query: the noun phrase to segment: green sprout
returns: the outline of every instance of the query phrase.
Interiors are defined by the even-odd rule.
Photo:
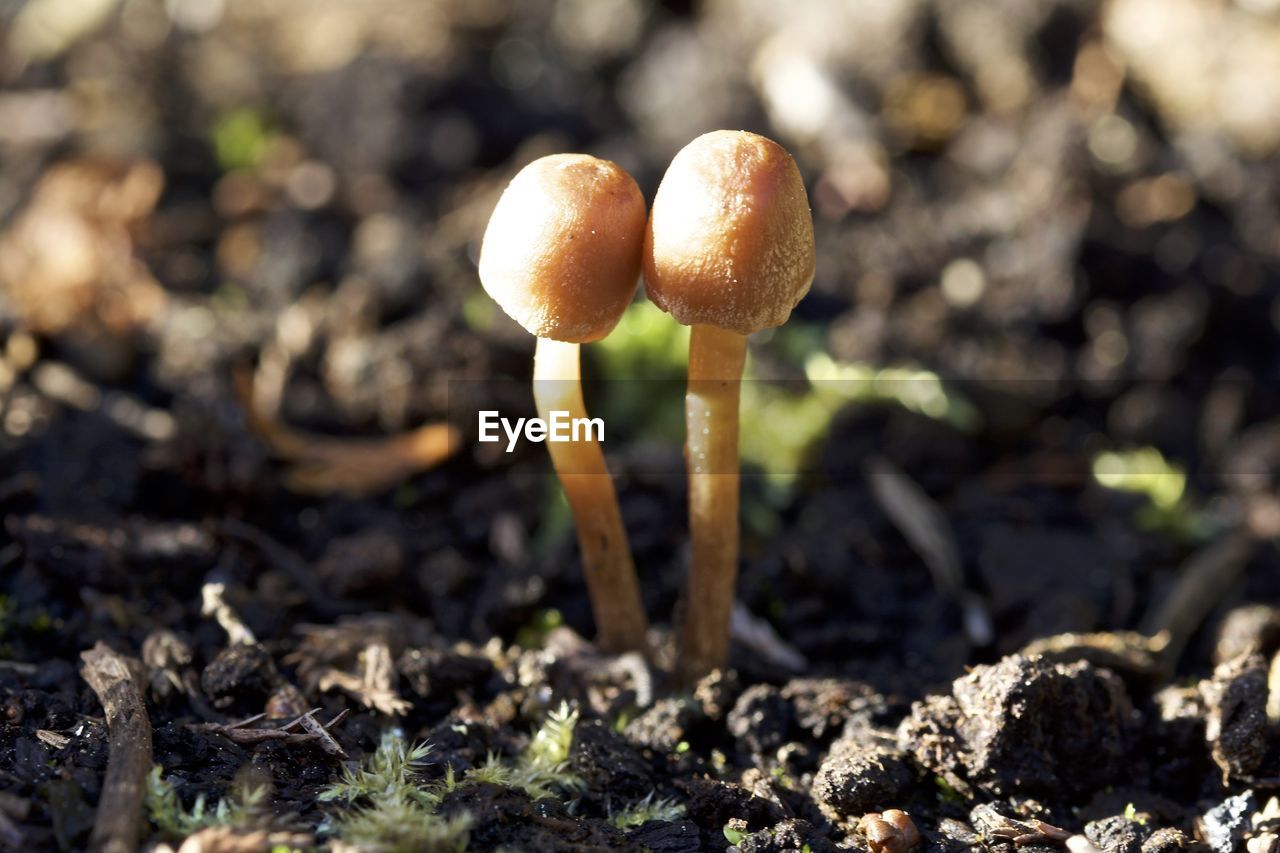
[[[1156,448],[1146,447],[1128,451],[1109,451],[1098,454],[1091,463],[1094,480],[1106,488],[1145,496],[1147,503],[1137,512],[1136,521],[1143,529],[1165,531],[1180,539],[1195,540],[1204,538],[1208,532],[1208,521],[1186,494],[1187,476],[1182,468],[1169,461]]]
[[[557,609],[551,608],[537,610],[528,623],[518,629],[516,636],[516,642],[520,647],[528,649],[538,649],[544,646],[547,636],[554,630],[564,624],[563,614]]]
[[[265,153],[270,132],[265,118],[253,108],[241,107],[222,114],[215,120],[211,133],[211,140],[217,162],[224,171],[256,168],[260,163]]]
[[[934,781],[939,790],[938,797],[941,802],[948,804],[959,804],[964,802],[964,798],[947,779],[940,775],[935,775]]]
[[[804,363],[805,375],[818,391],[845,402],[894,404],[932,419],[947,423],[961,431],[970,432],[979,426],[980,416],[975,406],[949,388],[938,374],[922,368],[910,366],[895,366],[879,368],[863,363],[843,363],[835,361],[827,353],[818,352],[809,356]]]
[[[1138,813],[1134,803],[1130,802],[1126,806],[1123,813],[1125,819],[1136,823],[1143,827],[1147,824],[1147,815]]]

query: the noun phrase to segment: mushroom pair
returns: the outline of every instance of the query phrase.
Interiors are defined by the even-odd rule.
[[[632,298],[641,266],[649,299],[691,329],[686,418],[692,565],[686,594],[679,669],[685,684],[728,662],[730,619],[737,573],[739,529],[738,416],[740,384],[748,334],[784,323],[813,280],[814,239],[807,197],[796,164],[784,149],[764,137],[744,132],[718,131],[697,138],[677,154],[661,183],[645,228],[644,201],[634,181],[616,165],[583,155],[555,155],[532,162],[516,176],[500,200],[485,235],[480,261],[481,282],[502,308],[538,338],[533,377],[540,416],[557,407],[579,417],[584,410],[578,378],[578,344],[601,339],[614,327]],[[645,617],[616,498],[598,444],[590,441],[549,446],[572,509],[601,645],[615,651],[645,649]]]

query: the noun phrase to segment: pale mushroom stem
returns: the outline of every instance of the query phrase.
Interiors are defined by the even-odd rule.
[[[692,563],[685,598],[680,660],[680,679],[687,685],[728,663],[731,618],[738,567],[739,543],[739,472],[738,447],[740,384],[745,358],[747,337],[710,325],[692,325],[686,401],[687,456]]]
[[[639,651],[648,655],[647,622],[633,562],[613,484],[599,443],[581,434],[586,440],[546,443],[573,515],[590,600],[597,625],[599,646],[610,652]],[[580,385],[579,344],[537,338],[534,368],[534,394],[539,416],[549,423],[555,411],[566,412],[571,419],[587,418]]]

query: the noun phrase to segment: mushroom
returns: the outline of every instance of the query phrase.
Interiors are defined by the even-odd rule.
[[[815,256],[812,220],[803,182],[793,158],[774,141],[749,132],[717,131],[698,137],[677,154],[662,180],[652,206],[643,251],[644,276],[648,298],[683,324],[691,326],[686,418],[692,564],[686,592],[679,674],[686,684],[727,663],[739,544],[738,428],[740,384],[748,334],[783,324],[809,288],[814,274]]]
[[[644,199],[634,180],[614,163],[581,154],[558,154],[537,159],[520,170],[501,196],[484,235],[478,268],[483,287],[505,312],[537,337],[533,375],[534,394],[539,416],[548,423],[555,411],[566,412],[572,420],[587,417],[580,384],[579,345],[604,338],[616,325],[637,289],[646,212]],[[590,598],[602,648],[618,652],[646,650],[647,621],[616,495],[599,444],[588,435],[584,440],[546,443],[574,518]]]

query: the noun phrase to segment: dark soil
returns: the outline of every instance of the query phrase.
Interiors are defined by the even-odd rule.
[[[788,25],[827,38],[811,54],[842,99],[830,131],[805,135],[762,92],[748,61],[777,26],[762,4],[608,3],[611,26],[587,25],[595,3],[335,3],[316,11],[230,0],[218,26],[168,23],[162,3],[125,2],[80,40],[43,62],[0,58],[0,143],[0,426],[0,848],[77,849],[87,845],[107,772],[108,732],[101,703],[81,674],[81,654],[101,642],[136,662],[158,763],[187,807],[253,778],[270,784],[270,813],[309,845],[342,806],[317,799],[392,726],[431,746],[424,782],[519,755],[548,714],[566,701],[580,713],[566,767],[584,786],[539,800],[503,784],[463,784],[445,796],[439,814],[473,816],[469,850],[904,850],[905,833],[871,837],[865,815],[905,810],[928,850],[1271,851],[1279,806],[1267,806],[1280,781],[1273,657],[1280,649],[1278,358],[1280,167],[1215,127],[1197,135],[1169,125],[1156,98],[1122,71],[1111,95],[1091,99],[1102,14],[1094,2],[1001,1],[991,41],[971,51],[951,0],[902,0],[892,38],[819,2]],[[650,199],[671,153],[700,132],[722,126],[761,130],[794,149],[814,198],[818,277],[789,326],[752,344],[757,375],[799,388],[806,355],[931,369],[980,416],[963,425],[890,403],[851,404],[835,417],[788,490],[748,468],[739,601],[760,624],[734,645],[732,667],[681,693],[672,687],[673,626],[688,555],[679,445],[658,434],[609,447],[658,650],[655,666],[599,654],[575,545],[542,447],[506,455],[464,433],[459,452],[431,466],[386,455],[351,457],[351,446],[450,417],[451,387],[523,417],[533,342],[483,300],[473,262],[495,196],[523,161],[556,150],[592,150],[631,169]],[[873,456],[912,480],[945,521],[960,575],[948,584],[863,475]],[[1162,507],[1090,475],[1099,452],[1152,447],[1188,472],[1185,495]],[[21,253],[38,241],[23,225],[70,209],[87,236],[58,238],[93,259],[88,285]],[[678,805],[679,817],[619,828],[612,818],[648,797]],[[1011,106],[992,98],[986,72],[1014,67],[1025,72],[1026,98]],[[588,401],[654,389],[604,376],[588,347]],[[1173,174],[1190,198],[1172,214],[1146,182]],[[936,84],[959,97],[961,120],[940,125],[928,99]],[[1103,156],[1108,118],[1137,152],[1118,165]],[[295,719],[316,708],[342,755]],[[210,592],[253,639],[232,643]],[[45,208],[60,164],[72,202]],[[18,31],[17,10],[0,3],[0,41]],[[147,174],[119,164],[157,167],[165,186],[148,202]],[[146,843],[180,843],[144,821]],[[301,452],[271,427],[303,431]]]

